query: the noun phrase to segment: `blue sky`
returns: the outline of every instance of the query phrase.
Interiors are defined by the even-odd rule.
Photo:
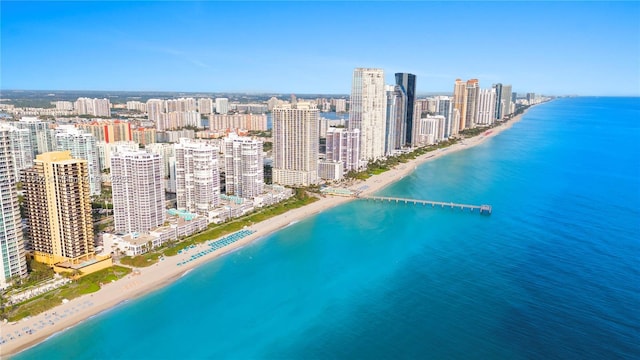
[[[394,72],[410,72],[417,75],[418,92],[452,91],[455,78],[478,78],[483,88],[497,82],[512,83],[514,91],[551,94],[604,95],[640,95],[640,2],[517,2],[453,2],[42,2],[7,2],[0,2],[0,89],[189,91],[222,92],[349,93],[353,68],[359,67],[384,68],[388,83],[392,82]]]

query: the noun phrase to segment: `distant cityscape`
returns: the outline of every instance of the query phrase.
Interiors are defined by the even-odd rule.
[[[508,119],[520,108],[548,100],[531,92],[519,97],[509,85],[497,83],[481,89],[479,79],[455,80],[452,95],[417,96],[415,74],[395,73],[395,84],[385,84],[383,69],[358,68],[353,71],[351,95],[263,95],[223,94],[212,96],[125,93],[108,96],[104,93],[4,91],[0,103],[0,185],[2,189],[0,241],[0,289],[9,288],[16,280],[29,277],[28,261],[38,261],[60,273],[78,277],[109,267],[121,256],[137,256],[204,230],[211,224],[222,223],[291,198],[297,188],[333,186],[348,193],[350,181],[371,163],[455,138],[465,131],[489,127]],[[40,284],[48,289],[65,284],[52,278]],[[25,293],[13,293],[15,299],[25,300]]]

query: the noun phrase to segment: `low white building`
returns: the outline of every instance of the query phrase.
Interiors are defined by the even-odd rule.
[[[323,161],[318,161],[318,175],[321,179],[335,181],[342,180],[344,171],[344,164],[340,161],[336,161],[327,160]]]

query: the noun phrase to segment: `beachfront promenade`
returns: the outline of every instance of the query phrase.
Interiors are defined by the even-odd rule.
[[[458,208],[461,210],[469,210],[472,212],[475,210],[479,210],[479,213],[482,214],[490,215],[492,211],[492,207],[489,205],[474,205],[464,204],[449,202],[444,202],[424,200],[417,199],[403,198],[394,197],[374,196],[360,196],[359,199],[378,201],[382,202],[397,203],[412,204],[416,205],[420,204],[425,205],[431,205],[432,207],[439,206],[442,208],[448,207],[453,209],[454,208]]]

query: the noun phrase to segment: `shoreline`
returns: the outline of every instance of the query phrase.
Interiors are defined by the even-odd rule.
[[[139,270],[139,274],[130,274],[118,281],[103,285],[99,291],[76,298],[40,314],[14,322],[0,324],[0,336],[6,339],[11,334],[15,339],[0,345],[0,357],[9,357],[38,344],[91,318],[116,308],[122,304],[163,288],[184,276],[195,268],[264,238],[277,231],[309,217],[337,206],[356,199],[352,197],[326,196],[313,203],[289,211],[248,227],[256,232],[222,248],[181,266],[177,264],[193,254],[210,248],[206,243],[198,244],[196,248],[175,256],[167,257],[152,266],[134,269]],[[474,147],[510,128],[522,118],[532,106],[520,114],[498,126],[487,130],[480,134],[445,148],[429,152],[378,175],[372,176],[366,180],[357,182],[350,187],[353,189],[367,187],[359,194],[368,195],[377,192],[403,178],[417,169],[420,164],[440,158],[445,155]],[[35,331],[28,335],[24,330],[27,326]]]

